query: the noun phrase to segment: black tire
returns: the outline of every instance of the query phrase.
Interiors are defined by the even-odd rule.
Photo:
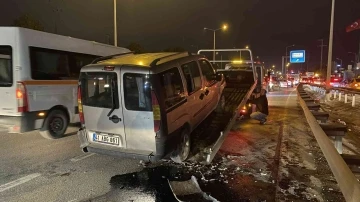
[[[47,139],[55,139],[62,138],[64,135],[67,129],[69,122],[68,118],[65,112],[61,110],[52,110],[48,115],[45,120],[43,126],[39,131],[42,136]]]
[[[185,161],[188,157],[190,153],[191,145],[190,138],[190,134],[188,130],[187,129],[183,129],[181,133],[181,138],[179,144],[178,144],[176,149],[173,152],[170,157],[175,163],[181,163]]]
[[[223,94],[220,98],[220,99],[217,106],[215,110],[216,113],[223,113],[225,111],[225,107],[226,103],[225,97]]]

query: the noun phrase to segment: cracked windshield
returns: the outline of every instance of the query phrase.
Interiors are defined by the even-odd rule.
[[[0,11],[0,201],[5,202],[203,202],[266,202],[299,201],[360,202],[360,1],[312,0],[245,1],[223,0],[140,0],[136,1],[120,0],[3,0]]]

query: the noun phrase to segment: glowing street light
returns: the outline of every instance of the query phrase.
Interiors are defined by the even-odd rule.
[[[249,49],[249,46],[244,47],[247,49]]]
[[[213,59],[215,62],[215,57],[216,41],[216,31],[223,30],[227,30],[228,28],[228,27],[225,23],[221,28],[215,29],[206,28],[205,26],[204,30],[214,31],[213,32],[213,38],[214,42],[213,47],[214,51],[213,52]]]

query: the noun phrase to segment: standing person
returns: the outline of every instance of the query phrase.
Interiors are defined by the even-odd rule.
[[[259,121],[262,125],[266,123],[268,114],[268,101],[266,95],[266,90],[264,89],[256,88],[254,91],[253,95],[252,93],[252,100],[250,100],[250,102],[252,105],[252,112],[250,115],[251,118]]]

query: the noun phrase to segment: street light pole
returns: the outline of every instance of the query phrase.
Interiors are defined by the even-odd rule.
[[[215,60],[216,54],[215,55],[216,43],[216,31],[214,31],[213,34],[213,50],[214,48],[213,55],[213,59],[215,62],[216,58]]]
[[[353,54],[354,56],[354,60],[355,58],[354,63],[354,68],[356,68],[357,64],[359,61],[357,60],[359,60],[358,56],[359,55],[353,52],[348,52],[348,54]]]
[[[114,46],[117,46],[117,0],[114,0]]]
[[[286,49],[286,56],[285,54],[286,58],[286,63],[285,61],[286,65],[288,63],[287,59],[288,53],[287,55],[288,51],[287,49],[291,47],[294,47],[296,45],[292,44],[294,45],[287,46]]]
[[[214,49],[213,54],[213,61],[215,61],[215,57],[216,53],[215,55],[216,43],[216,31],[222,30],[226,30],[227,29],[227,25],[223,25],[223,27],[216,29],[210,29],[205,27],[204,30],[208,30],[213,31],[213,51]]]
[[[340,60],[340,65],[342,69],[343,67],[342,68],[343,60],[339,58],[335,58],[338,60]]]
[[[335,0],[332,0],[331,17],[330,27],[329,40],[328,58],[327,69],[326,86],[326,94],[327,100],[330,100],[330,83],[332,59],[333,40],[333,36],[334,18]]]

